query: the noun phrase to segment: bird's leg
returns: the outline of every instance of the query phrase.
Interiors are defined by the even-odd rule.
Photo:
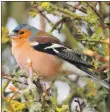
[[[34,101],[37,101],[38,99],[39,96],[40,98],[39,93],[37,93],[35,81],[33,84],[34,77],[35,79],[33,72],[32,66],[32,62],[30,58],[28,58],[27,63],[29,68],[28,69],[29,76],[27,80],[28,84],[28,86],[27,91],[31,90],[33,95],[34,95]],[[39,83],[39,80],[38,81]],[[39,88],[38,87],[38,89],[39,89]]]
[[[31,62],[30,58],[28,58],[27,62],[29,69],[29,75],[33,76],[32,75],[33,73],[32,66],[32,60]]]
[[[28,89],[32,89],[31,88],[33,85],[32,78],[33,80],[33,75],[32,64],[32,60],[31,62],[30,58],[28,58],[27,62],[29,69],[28,74],[29,72],[29,76],[27,80],[28,84],[29,84]]]
[[[50,89],[52,88],[54,81],[52,81],[49,88],[46,88],[46,84],[44,82],[42,88],[43,92],[42,95],[43,101],[48,100],[48,96],[51,96]]]
[[[43,92],[42,95],[41,100],[45,101],[46,100],[46,96],[48,96],[48,93],[46,88],[46,84],[44,83],[43,82],[42,87]]]
[[[50,95],[50,90],[52,87],[55,81],[52,81],[48,89],[47,90],[49,93]]]

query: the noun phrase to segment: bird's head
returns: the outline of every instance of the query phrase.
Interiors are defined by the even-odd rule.
[[[12,33],[7,36],[12,37],[10,38],[15,40],[18,39],[16,40],[20,39],[23,40],[21,39],[25,40],[32,36],[33,37],[35,37],[37,33],[39,30],[32,26],[30,26],[26,24],[22,24],[18,26],[12,31]]]

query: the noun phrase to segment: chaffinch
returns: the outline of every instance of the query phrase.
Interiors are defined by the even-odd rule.
[[[104,86],[104,87],[109,88],[109,86],[105,81],[101,80],[95,76],[87,69],[94,67],[81,59],[81,55],[83,54],[77,52],[74,50],[64,45],[56,38],[55,37],[32,26],[30,26],[26,24],[21,24],[15,28],[9,36],[11,37],[12,43],[12,52],[15,58],[15,59],[20,67],[20,68],[25,70],[28,71],[27,60],[30,59],[32,63],[32,70],[38,74],[38,76],[45,80],[53,80],[62,75],[68,75],[75,74],[79,76],[87,76]]]

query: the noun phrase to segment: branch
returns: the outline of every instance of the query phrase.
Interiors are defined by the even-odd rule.
[[[74,101],[77,102],[79,106],[80,110],[77,109],[79,107],[76,106],[76,111],[79,112],[83,112],[83,107],[84,101],[83,103],[79,103],[81,102],[77,99],[77,100]]]
[[[105,25],[103,24],[99,24],[99,26],[103,28],[107,28],[110,29],[110,26]]]
[[[79,19],[79,20],[84,20],[87,21],[85,18],[86,18],[70,11],[70,10],[67,9],[64,9],[64,8],[58,7],[56,5],[54,5],[48,2],[48,3],[45,3],[43,2],[40,5],[37,5],[37,3],[36,3],[36,6],[33,7],[36,8],[38,12],[43,14],[44,11],[47,11],[48,13],[55,14],[59,16],[59,13],[62,14],[62,16],[69,17],[69,18]],[[51,23],[50,20],[48,20],[47,18],[46,19],[49,21],[49,23]],[[53,23],[52,23],[53,26]],[[46,4],[44,5],[44,4]],[[39,8],[39,7],[41,7]],[[58,12],[60,12],[58,13]]]
[[[39,13],[52,25],[54,24],[47,18],[45,14],[43,14],[44,10],[43,9],[42,10],[40,6],[35,6],[32,8],[37,9],[38,13]]]
[[[40,14],[52,25],[54,24],[47,18],[45,14],[41,13]]]
[[[3,73],[2,72],[2,77],[5,79],[7,79],[11,81],[13,80],[13,78],[8,76],[7,74]],[[16,79],[14,79],[14,81],[20,83],[24,83]],[[29,84],[25,83],[23,84],[27,85]]]
[[[59,11],[69,16],[70,17],[72,17],[76,19],[82,19],[81,16],[78,15],[72,12],[67,9],[60,8],[55,6],[52,7]]]
[[[44,31],[45,31],[45,24],[44,15],[43,17],[40,13],[40,20],[41,30]]]
[[[99,61],[104,62],[104,63],[109,62],[109,56],[101,56],[97,53],[93,51],[88,49],[84,49],[83,52],[83,53],[95,58],[96,59]]]
[[[79,5],[81,4],[76,4],[75,6],[68,4],[67,5],[75,9],[87,14],[87,13],[86,9],[82,8],[79,8]]]
[[[76,39],[80,41],[85,41],[98,43],[109,44],[107,41],[107,39],[100,40],[94,39],[90,39],[84,38],[86,39]]]
[[[57,6],[50,3],[48,3],[50,2],[46,3],[45,7],[43,4],[45,3],[43,2],[40,4],[41,8],[50,13],[51,11],[52,14],[56,14],[59,15],[59,13],[55,13],[55,11],[61,12],[62,14],[68,16],[66,17],[71,17],[77,19],[82,19],[82,16],[79,16],[79,15],[72,12],[70,10],[59,7],[57,7]]]
[[[85,2],[95,13],[102,21],[102,18],[97,11],[98,10],[95,10],[91,5],[90,6],[88,2]]]
[[[56,29],[57,26],[64,21],[65,18],[62,18],[62,19],[57,22],[57,23],[53,25],[52,29],[50,30],[51,34],[55,28]]]
[[[98,72],[102,72],[108,69],[109,70],[110,69],[110,65],[107,63],[105,64],[98,69],[94,71]]]
[[[44,10],[43,11],[42,7],[38,6],[32,6],[34,7],[30,8],[30,11],[34,11],[34,10],[38,12],[36,13],[38,13],[46,19],[49,23],[49,24],[53,25],[53,23],[47,18],[45,14],[43,14]]]

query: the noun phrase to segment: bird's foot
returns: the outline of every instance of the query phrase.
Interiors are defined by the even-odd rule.
[[[54,83],[54,82],[53,80],[50,84],[49,88],[46,90],[50,91]]]
[[[50,91],[53,85],[54,81],[50,84],[50,87],[48,88],[46,88],[46,84],[44,82],[43,84],[42,89],[43,91],[41,100],[42,98],[44,102],[45,101],[49,99],[49,96],[51,96],[51,92]]]
[[[48,89],[47,90],[46,85],[47,84],[43,83],[42,87],[43,93],[42,91],[41,101],[44,102],[48,100],[50,95],[50,89]]]

